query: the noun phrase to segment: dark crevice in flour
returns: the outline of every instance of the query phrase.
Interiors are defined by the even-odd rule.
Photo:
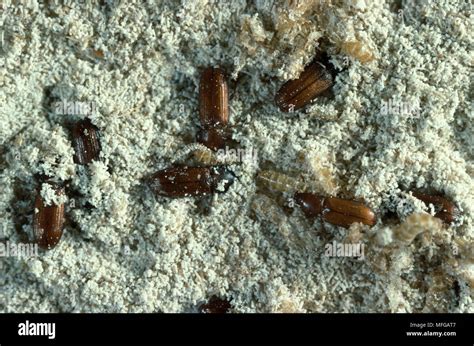
[[[34,199],[31,192],[35,190],[30,182],[26,182],[19,179],[15,178],[13,182],[14,195],[10,202],[10,206],[13,211],[13,223],[16,231],[21,241],[19,242],[28,243],[33,241],[32,234],[30,234],[25,230],[25,226],[31,225],[32,219],[32,211],[34,211]]]

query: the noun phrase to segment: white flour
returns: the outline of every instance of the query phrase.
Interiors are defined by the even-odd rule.
[[[347,2],[306,1],[300,6],[280,1],[177,1],[114,1],[60,6],[51,1],[48,9],[36,1],[22,1],[19,6],[3,1],[1,19],[4,41],[0,56],[0,223],[2,239],[19,242],[31,237],[36,174],[46,174],[58,181],[70,181],[68,224],[58,247],[35,258],[1,258],[3,268],[0,277],[0,312],[174,312],[193,311],[214,294],[232,299],[233,311],[380,312],[416,311],[474,312],[472,287],[474,272],[470,251],[474,234],[474,150],[472,94],[472,9],[467,1],[384,2],[363,0]],[[257,151],[259,166],[250,161],[230,166],[239,178],[227,193],[213,197],[210,215],[204,215],[194,199],[170,199],[154,196],[142,181],[157,170],[170,166],[185,147],[193,142],[198,128],[198,84],[202,68],[219,65],[238,81],[229,81],[232,133],[239,148]],[[350,231],[317,221],[307,221],[299,210],[286,217],[299,242],[289,242],[280,230],[289,227],[256,217],[249,204],[256,195],[255,174],[268,166],[314,183],[316,192],[364,200],[380,218],[372,229],[354,225]],[[340,69],[332,98],[319,100],[296,114],[282,114],[273,103],[275,93],[285,80],[297,76],[319,47],[328,53],[334,65]],[[429,209],[407,193],[411,189],[439,190],[463,211],[458,224],[429,236],[429,231],[409,245],[391,247],[391,233],[410,213]],[[95,111],[91,117],[102,133],[102,160],[85,167],[74,165],[67,124],[83,116],[56,114],[52,105],[57,101],[94,103]],[[325,243],[343,242],[350,233],[365,244],[365,260],[323,256]],[[364,64],[341,52],[344,42],[357,40],[375,59]]]

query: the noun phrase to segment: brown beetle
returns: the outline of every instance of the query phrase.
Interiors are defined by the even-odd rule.
[[[47,206],[44,203],[39,190],[35,200],[35,208],[33,220],[33,231],[36,241],[41,248],[49,250],[55,247],[59,242],[63,233],[63,227],[65,219],[65,209],[64,204]],[[53,186],[58,196],[66,194],[64,188],[49,182],[47,183]]]
[[[331,88],[334,83],[332,72],[319,61],[314,61],[308,65],[297,79],[287,81],[278,91],[275,97],[275,102],[282,112],[286,112],[295,111],[302,108],[324,92]]]
[[[216,296],[212,296],[207,304],[203,304],[199,307],[199,311],[202,313],[208,313],[223,314],[229,312],[231,305],[229,301],[225,299],[220,298]]]
[[[201,76],[200,85],[200,118],[203,127],[208,128],[219,126],[227,126],[229,118],[228,97],[228,87],[224,71],[222,69],[209,67],[204,70]]]
[[[226,141],[229,136],[227,130],[219,127],[214,128],[204,129],[202,128],[198,130],[196,137],[197,142],[202,144],[212,150],[216,151],[220,149],[225,149]]]
[[[296,202],[302,209],[306,216],[311,218],[321,215],[323,220],[338,226],[341,226],[347,228],[353,223],[358,222],[371,226],[375,225],[376,221],[376,217],[372,210],[363,204],[359,202],[333,197],[323,197],[310,193],[296,193],[294,197]]]
[[[459,213],[459,211],[453,203],[445,198],[438,194],[436,195],[432,195],[426,194],[416,191],[411,194],[416,198],[422,201],[426,204],[434,204],[436,213],[435,216],[440,219],[447,224],[451,224]]]
[[[199,97],[200,107],[200,119],[202,128],[197,135],[197,141],[213,150],[223,149],[225,146],[225,141],[228,134],[226,130],[229,120],[228,91],[228,87],[225,74],[223,69],[210,67],[205,69],[202,73],[200,81]]]
[[[172,197],[183,197],[203,195],[226,192],[233,183],[235,178],[234,174],[224,166],[202,167],[174,166],[155,173],[151,178],[150,185],[157,194]]]
[[[74,157],[74,162],[81,165],[86,165],[94,160],[98,159],[101,149],[99,137],[99,131],[97,127],[91,123],[90,119],[87,119],[76,122],[73,126],[72,131],[72,137],[73,147],[75,152]]]

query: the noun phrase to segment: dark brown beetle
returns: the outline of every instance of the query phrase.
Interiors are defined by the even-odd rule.
[[[197,135],[197,141],[213,150],[223,149],[225,146],[225,142],[228,136],[227,128],[229,119],[228,92],[228,87],[225,74],[223,69],[210,67],[205,69],[202,73],[200,81],[199,97],[200,107],[200,119],[202,128]]]
[[[209,301],[208,303],[204,304],[199,307],[199,311],[202,313],[207,313],[222,314],[227,313],[231,309],[231,305],[229,301],[225,299],[220,298],[216,296],[212,296]]]
[[[228,133],[225,129],[218,127],[214,128],[206,129],[199,129],[197,133],[196,139],[198,143],[200,143],[204,145],[212,150],[216,151],[220,149],[224,149],[226,144],[226,140],[229,138]]]
[[[101,149],[99,137],[99,130],[89,119],[85,119],[77,122],[73,125],[72,132],[72,137],[73,147],[75,152],[74,157],[74,162],[81,165],[86,165],[93,161],[98,159]]]
[[[226,192],[233,183],[235,178],[234,174],[224,166],[200,167],[178,166],[174,166],[158,172],[151,177],[150,185],[157,194],[170,197],[182,197],[206,195]]]
[[[45,205],[40,193],[39,189],[35,201],[35,208],[33,220],[33,231],[36,241],[41,248],[49,250],[55,247],[59,242],[62,236],[65,219],[65,208],[64,204],[47,206]],[[49,182],[47,183],[53,186],[58,196],[65,194],[65,189],[53,183]]]
[[[375,225],[376,221],[376,217],[372,210],[363,204],[359,202],[333,197],[323,197],[310,193],[296,193],[294,198],[296,202],[302,209],[305,215],[310,218],[321,216],[323,220],[338,226],[349,228],[352,223],[359,222],[371,226]]]
[[[459,213],[459,211],[453,203],[442,196],[438,194],[434,195],[425,194],[417,191],[413,192],[412,191],[412,195],[426,204],[434,204],[436,213],[435,216],[440,219],[447,224],[451,224]]]
[[[297,79],[287,81],[278,91],[275,97],[275,102],[282,112],[291,112],[302,108],[308,104],[317,97],[333,86],[334,80],[332,72],[319,61],[314,61],[308,65]]]

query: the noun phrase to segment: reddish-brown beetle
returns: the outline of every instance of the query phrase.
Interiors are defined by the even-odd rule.
[[[327,90],[332,87],[334,80],[333,76],[330,70],[318,61],[314,61],[308,65],[297,79],[287,81],[278,91],[275,97],[275,102],[282,112],[291,112],[302,108]]]
[[[440,219],[447,224],[451,224],[459,213],[459,211],[453,203],[445,198],[438,194],[436,195],[431,195],[422,193],[417,191],[412,193],[412,195],[426,204],[433,204],[435,207],[435,213],[436,211],[435,217]]]
[[[62,236],[65,217],[65,209],[64,204],[56,205],[46,206],[41,196],[40,191],[38,191],[35,201],[35,208],[33,220],[33,230],[36,241],[41,248],[50,250],[55,247],[59,242]],[[48,182],[48,184],[53,186],[58,196],[66,194],[64,188],[52,183]]]
[[[225,141],[228,136],[226,129],[228,124],[229,118],[228,93],[228,87],[225,74],[223,70],[219,68],[208,67],[201,74],[199,99],[200,105],[200,119],[202,128],[197,135],[197,141],[213,150],[223,149],[225,146]]]
[[[74,162],[81,165],[86,165],[94,160],[98,159],[101,149],[99,138],[99,130],[89,119],[85,119],[77,122],[73,125],[72,132],[72,140],[75,153],[74,156]]]
[[[233,183],[236,176],[225,166],[202,167],[174,166],[158,172],[151,177],[150,185],[157,194],[172,197],[183,197],[205,195],[226,192]]]
[[[372,210],[363,204],[359,202],[333,197],[323,197],[310,193],[296,193],[294,198],[296,202],[302,209],[304,213],[307,217],[316,217],[321,216],[323,220],[338,226],[341,226],[347,228],[353,223],[358,222],[371,226],[375,225],[376,221],[376,217]]]
[[[213,128],[206,129],[202,128],[198,130],[196,137],[197,142],[202,144],[212,150],[216,151],[220,149],[224,149],[226,144],[226,140],[228,139],[229,135],[227,129],[217,127]]]

